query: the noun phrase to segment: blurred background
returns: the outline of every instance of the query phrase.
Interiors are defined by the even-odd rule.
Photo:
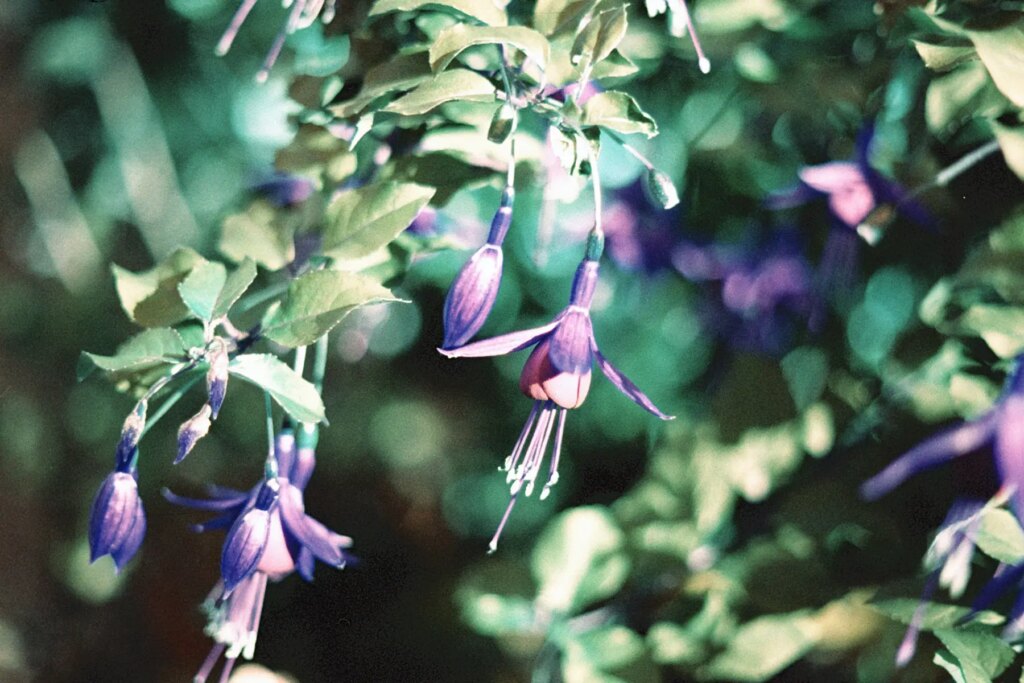
[[[595,331],[604,353],[677,420],[659,425],[596,375],[591,398],[568,419],[561,481],[548,500],[519,503],[496,557],[483,554],[508,497],[500,466],[530,408],[516,387],[522,356],[456,363],[439,357],[443,292],[483,232],[497,199],[496,184],[460,193],[438,211],[434,229],[460,248],[419,259],[397,290],[414,303],[360,309],[333,333],[319,467],[305,499],[310,514],[355,539],[356,565],[339,572],[320,570],[313,585],[292,577],[268,590],[256,661],[303,681],[748,680],[888,680],[903,626],[863,607],[872,590],[913,599],[921,589],[920,558],[956,491],[995,489],[984,457],[921,478],[879,504],[858,500],[857,485],[945,421],[979,413],[998,391],[997,357],[976,338],[953,347],[916,313],[935,281],[958,272],[971,245],[1014,213],[1022,198],[1020,181],[995,153],[945,187],[919,196],[930,216],[921,225],[899,215],[873,247],[838,223],[825,198],[777,211],[765,200],[795,188],[801,167],[857,158],[856,137],[873,129],[870,165],[909,189],[930,182],[940,168],[987,141],[990,131],[967,113],[924,111],[930,76],[907,38],[906,3],[708,0],[692,5],[713,69],[707,77],[698,72],[691,47],[636,5],[624,51],[642,70],[630,90],[662,128],[657,139],[634,141],[681,188],[682,207],[664,213],[640,189],[641,165],[614,143],[602,149],[610,258],[595,304]],[[240,210],[273,169],[274,152],[292,139],[299,105],[288,98],[288,75],[350,44],[340,38],[365,18],[366,4],[343,2],[327,33],[293,35],[267,84],[252,79],[286,12],[276,2],[259,2],[226,58],[212,51],[236,7],[226,0],[162,0],[145,3],[5,0],[0,9],[0,469],[0,681],[189,681],[210,647],[198,606],[216,580],[221,538],[188,530],[200,518],[163,501],[160,487],[195,496],[206,481],[247,489],[261,474],[263,452],[262,397],[237,384],[215,429],[183,464],[172,468],[175,426],[191,412],[183,405],[149,437],[140,484],[150,526],[142,552],[120,576],[107,557],[91,566],[86,532],[90,502],[110,463],[121,422],[133,404],[99,376],[75,382],[79,352],[111,353],[134,330],[119,306],[108,266],[146,269],[181,243],[214,258],[223,217]],[[609,506],[623,531],[631,571],[613,604],[617,619],[645,644],[617,679],[565,673],[568,654],[552,665],[542,635],[522,636],[480,596],[532,596],[530,553],[556,513],[581,505]],[[483,335],[525,327],[561,309],[590,219],[586,196],[561,209],[554,236],[541,229],[542,191],[522,183],[501,296]],[[788,621],[753,644],[797,654],[749,673],[720,658],[739,625],[772,613],[815,619],[815,640],[787,639]],[[943,680],[924,655],[902,674],[905,680]],[[686,631],[695,616],[723,631]],[[757,647],[732,659],[769,660]]]

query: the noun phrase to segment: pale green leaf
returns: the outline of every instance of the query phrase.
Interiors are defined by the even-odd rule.
[[[187,349],[180,335],[175,330],[168,328],[153,328],[142,332],[125,341],[113,356],[104,356],[83,351],[78,367],[78,380],[84,379],[96,368],[111,372],[118,372],[128,370],[139,370],[162,364],[176,363],[183,359]]]
[[[340,193],[328,207],[322,245],[324,253],[337,258],[353,259],[369,255],[389,243],[412,223],[420,211],[434,195],[435,189],[418,184],[384,181]]]
[[[650,138],[657,135],[657,126],[654,120],[640,108],[636,101],[628,94],[616,91],[607,91],[596,95],[589,99],[583,109],[583,121],[585,125],[601,126],[622,133],[641,133]]]
[[[1013,649],[1000,638],[993,634],[971,629],[938,629],[933,632],[959,662],[967,683],[987,683],[1001,674],[1013,660],[1015,655]]]
[[[808,347],[802,347],[793,350],[782,359],[781,367],[795,405],[798,411],[803,411],[820,397],[826,383],[828,367],[827,359],[824,352],[819,349]]]
[[[977,53],[973,45],[945,44],[936,44],[918,40],[912,40],[915,48],[927,67],[938,72],[948,71],[969,60],[977,58]]]
[[[942,628],[949,628],[959,625],[964,618],[971,614],[970,608],[954,605],[947,605],[935,603],[929,603],[926,607],[924,617],[920,624],[921,631],[931,631]],[[920,604],[916,598],[896,598],[870,603],[868,605],[890,618],[904,624],[910,624]],[[990,625],[1000,625],[1006,620],[1003,616],[995,612],[986,610],[975,614],[971,619],[971,623]]]
[[[227,274],[224,265],[216,262],[199,263],[178,286],[178,291],[185,304],[196,317],[204,321],[210,321],[213,315],[214,307],[227,279]]]
[[[434,79],[423,82],[410,92],[391,103],[381,111],[409,116],[423,114],[444,103],[454,101],[471,101],[482,102],[494,100],[495,88],[488,79],[470,70],[460,68],[440,73]]]
[[[232,360],[229,366],[230,373],[266,390],[271,396],[287,413],[300,422],[316,423],[325,421],[324,405],[315,387],[275,356],[268,354],[243,354]]]
[[[532,571],[539,587],[537,601],[542,608],[558,612],[574,613],[588,604],[611,595],[618,591],[629,574],[630,562],[624,550],[624,535],[609,511],[601,506],[589,506],[568,510],[552,520],[541,535],[534,548],[531,560]]]
[[[968,34],[975,47],[980,58],[995,84],[1004,95],[1018,107],[1024,107],[1024,22],[1019,21],[1014,24],[997,29],[984,31],[978,30],[969,31]]]
[[[711,678],[742,682],[756,682],[768,680],[809,652],[815,643],[815,631],[813,622],[806,613],[799,612],[791,614],[767,616],[756,619],[741,626],[723,652],[708,665],[707,673]]]
[[[573,26],[582,18],[583,14],[592,7],[593,2],[577,0],[537,0],[533,14],[533,27],[545,35],[550,36],[561,28]]]
[[[184,320],[189,314],[189,310],[179,295],[177,287],[196,265],[206,261],[191,249],[183,248],[175,251],[160,263],[146,271],[134,273],[115,265],[111,267],[115,280],[115,286],[123,308],[133,321],[145,327],[165,327]]]
[[[385,62],[371,68],[366,73],[361,90],[353,99],[330,107],[330,111],[339,118],[347,118],[360,113],[378,98],[395,93],[407,91],[432,78],[433,74],[429,64],[428,53],[425,49],[415,52],[400,54]]]
[[[501,27],[473,26],[466,24],[456,24],[441,31],[429,51],[430,67],[436,72],[444,69],[464,50],[472,46],[488,44],[508,45],[522,51],[537,65],[543,70],[546,66],[550,52],[548,41],[543,35],[532,29],[521,26]]]
[[[1011,513],[1003,509],[992,508],[984,510],[974,537],[975,543],[984,553],[1002,562],[1010,564],[1017,564],[1024,560],[1024,533],[1016,519]]]
[[[470,17],[490,26],[504,26],[508,24],[506,13],[490,0],[377,0],[370,10],[370,16],[374,16],[395,11],[413,11],[423,9],[438,9],[446,11],[454,10],[456,13]]]
[[[491,636],[529,632],[534,627],[536,622],[532,601],[520,596],[509,596],[473,591],[467,591],[459,595],[464,620],[478,633]]]
[[[218,248],[225,256],[235,262],[242,262],[249,259],[271,271],[280,270],[294,259],[293,232],[290,227],[279,227],[276,223],[276,212],[266,201],[259,200],[252,203],[245,211],[227,217],[224,221]]]
[[[255,262],[249,258],[245,258],[236,270],[227,277],[224,285],[220,292],[214,305],[211,316],[215,320],[228,314],[231,308],[247,290],[257,275]]]
[[[284,346],[295,347],[311,344],[335,327],[349,312],[362,305],[400,300],[375,280],[363,275],[341,271],[326,270],[307,273],[290,283],[288,294],[279,306],[270,310],[261,327],[261,335]]]
[[[958,322],[962,328],[972,331],[982,338],[996,354],[1003,358],[1013,358],[1024,350],[1024,309],[1017,307],[983,304],[977,304],[970,307]]]

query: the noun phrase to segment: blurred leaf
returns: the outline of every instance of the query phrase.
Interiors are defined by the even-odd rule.
[[[443,72],[431,80],[424,82],[408,93],[386,106],[382,111],[410,116],[425,113],[444,103],[454,101],[490,101],[494,99],[495,89],[492,83],[486,78],[470,70],[461,68]]]
[[[485,24],[493,26],[505,26],[509,22],[503,9],[499,9],[494,3],[488,1],[470,0],[376,0],[370,11],[370,16],[374,16],[395,11],[412,11],[422,9],[432,9],[453,10],[459,14],[473,18]]]
[[[708,675],[713,678],[744,682],[751,681],[765,681],[795,662],[812,649],[815,643],[815,632],[812,621],[806,612],[797,612],[792,614],[765,616],[743,624],[728,644],[725,651],[708,664]]]
[[[985,510],[980,520],[979,525],[974,535],[974,540],[977,546],[988,555],[1002,562],[1010,564],[1017,564],[1024,560],[1024,533],[1016,519],[1011,513],[1003,509],[990,508]]]
[[[802,412],[820,397],[826,383],[828,368],[827,358],[822,350],[810,347],[802,347],[793,350],[782,359],[781,364],[782,371],[798,411]]]
[[[578,71],[582,74],[589,71],[592,65],[598,63],[607,57],[619,45],[626,33],[628,26],[625,5],[610,10],[602,11],[591,19],[578,34],[569,53],[571,63],[577,66]]]
[[[292,141],[285,147],[278,150],[275,156],[275,167],[281,172],[304,176],[323,186],[329,186],[344,181],[355,173],[357,165],[356,155],[349,150],[348,143],[326,130],[314,125],[303,125],[299,129]]]
[[[274,271],[281,269],[294,259],[293,233],[292,229],[275,225],[278,214],[265,200],[256,200],[245,211],[228,216],[224,221],[218,248],[228,259],[240,263],[249,259],[269,270]]]
[[[378,98],[397,92],[408,90],[430,79],[434,76],[429,64],[428,53],[425,49],[419,51],[401,54],[368,70],[363,78],[363,85],[359,92],[353,99],[330,107],[330,111],[340,118],[346,118],[361,112]]]
[[[323,241],[324,253],[335,258],[352,259],[369,255],[386,245],[409,226],[435,193],[435,189],[413,183],[384,181],[342,192],[332,201],[327,210],[327,222],[324,230]]]
[[[182,300],[177,288],[195,266],[206,261],[198,254],[189,248],[179,248],[150,270],[134,273],[115,265],[111,266],[115,284],[123,309],[133,321],[145,327],[165,327],[184,320],[189,314],[189,309]]]
[[[933,79],[927,90],[925,105],[925,116],[930,130],[939,135],[947,134],[949,129],[976,116],[995,116],[1001,114],[1008,104],[1006,100],[993,85],[983,64],[977,61],[970,61],[953,70]]]
[[[113,356],[103,356],[87,352],[82,353],[78,367],[78,379],[82,380],[96,368],[112,372],[127,370],[140,370],[162,364],[176,363],[182,360],[187,348],[178,332],[169,328],[155,328],[146,330],[124,342]]]
[[[1024,125],[1017,125],[1011,126],[1003,124],[998,121],[992,121],[991,125],[1000,146],[1004,159],[1011,170],[1024,180]]]
[[[319,21],[303,29],[289,35],[289,44],[295,48],[293,67],[296,73],[319,77],[329,76],[339,71],[348,62],[350,50],[350,41],[347,35],[324,37],[323,26]]]
[[[1003,94],[1018,107],[1024,107],[1024,38],[1024,21],[1019,21],[1014,24],[993,30],[973,30],[967,32],[975,47],[980,58],[995,84]]]
[[[935,44],[918,40],[912,40],[914,46],[927,67],[937,72],[946,72],[969,60],[977,58],[977,53],[973,45],[947,44]]]
[[[228,314],[231,308],[248,289],[254,280],[257,274],[255,262],[247,257],[242,262],[237,269],[229,275],[215,302],[211,315],[212,319],[217,319]]]
[[[268,354],[243,354],[232,360],[229,366],[230,373],[266,390],[277,403],[294,419],[301,422],[316,423],[325,421],[324,405],[315,387],[275,356]]]
[[[532,571],[539,586],[537,603],[545,609],[563,613],[574,613],[586,605],[616,593],[628,576],[630,561],[624,550],[624,536],[608,509],[597,506],[574,508],[562,513],[549,523],[535,545],[531,560]]]
[[[538,0],[534,6],[533,15],[533,27],[545,35],[552,35],[559,27],[570,25],[574,20],[578,21],[582,14],[588,10],[592,3],[575,0]]]
[[[943,628],[951,628],[960,624],[963,619],[972,613],[970,608],[953,605],[947,605],[929,602],[925,610],[925,615],[920,625],[922,631],[932,631]],[[868,603],[869,607],[876,609],[884,615],[901,623],[909,625],[912,621],[920,603],[917,599],[905,598],[897,598]],[[1002,615],[992,611],[985,610],[975,614],[970,620],[971,624],[998,625],[1004,623],[1005,619]]]
[[[1014,650],[1000,638],[993,634],[967,629],[938,629],[933,632],[957,659],[967,683],[987,683],[1001,674],[1015,658]]]
[[[226,269],[223,264],[212,262],[205,262],[197,265],[178,286],[178,291],[185,304],[196,317],[204,321],[211,321],[215,305],[227,279]]]
[[[476,632],[484,635],[497,636],[508,634],[527,632],[536,626],[532,601],[524,597],[499,595],[492,593],[481,593],[474,591],[468,591],[460,596],[463,618]]]
[[[583,109],[583,124],[590,126],[602,126],[621,133],[642,133],[649,138],[654,137],[658,133],[657,125],[653,119],[641,109],[633,98],[625,93],[614,91],[599,93],[588,100]]]
[[[614,625],[599,627],[571,637],[565,642],[562,669],[565,683],[615,683],[627,681],[631,683],[656,683],[661,677],[651,661],[645,658],[646,650],[643,639],[633,631],[623,626]]]
[[[648,630],[646,638],[653,657],[654,661],[660,664],[692,664],[701,660],[705,654],[698,638],[691,635],[686,629],[672,622],[657,622]]]
[[[289,348],[311,344],[335,327],[349,312],[362,305],[400,300],[374,280],[361,274],[332,270],[323,270],[308,273],[294,280],[289,286],[288,294],[280,306],[270,309],[261,327],[261,335]]]
[[[499,27],[473,26],[466,24],[456,24],[443,30],[430,47],[429,56],[431,68],[436,72],[445,69],[458,54],[472,46],[487,44],[509,45],[522,51],[542,70],[546,67],[550,51],[548,41],[538,32],[522,26],[507,26]]]
[[[1017,307],[982,304],[977,304],[970,307],[958,321],[960,327],[974,332],[983,339],[996,354],[1002,358],[1014,358],[1024,349],[1024,310]]]

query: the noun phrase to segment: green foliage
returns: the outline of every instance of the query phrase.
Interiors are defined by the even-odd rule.
[[[323,241],[323,253],[338,259],[358,259],[369,255],[391,242],[410,224],[435,193],[434,189],[412,183],[384,182],[340,193],[328,206]]]
[[[231,375],[241,378],[263,389],[290,415],[299,422],[317,423],[326,421],[323,403],[316,388],[275,356],[268,354],[244,354],[231,361],[229,368]]]

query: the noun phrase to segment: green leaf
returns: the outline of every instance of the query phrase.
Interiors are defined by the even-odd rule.
[[[423,114],[444,103],[454,101],[492,101],[495,96],[495,88],[488,79],[470,70],[461,68],[443,72],[431,80],[424,82],[387,106],[381,111],[409,116]]]
[[[993,84],[984,66],[978,61],[969,61],[952,71],[934,78],[927,89],[925,103],[925,117],[930,130],[937,134],[948,134],[950,129],[976,116],[996,116],[1002,113],[1008,105],[1006,98],[1002,96]]]
[[[543,70],[546,66],[550,55],[550,47],[547,40],[543,35],[532,29],[521,26],[504,27],[473,26],[466,24],[456,24],[441,31],[429,51],[430,67],[436,72],[443,70],[464,50],[472,46],[488,44],[508,45],[519,49]]]
[[[604,11],[592,18],[578,35],[570,51],[570,60],[578,66],[581,73],[610,55],[616,48],[625,36],[628,28],[628,23],[625,5],[613,9]]]
[[[327,255],[341,259],[354,259],[369,255],[387,244],[408,227],[434,195],[435,189],[413,183],[384,181],[340,193],[329,206],[327,212],[327,221],[323,236],[323,250]]]
[[[997,121],[992,121],[991,125],[1000,146],[1004,159],[1011,170],[1024,181],[1024,125],[1006,125]]]
[[[914,46],[927,67],[938,72],[946,72],[967,61],[977,58],[977,53],[972,44],[963,45],[959,44],[936,44],[912,39]]]
[[[349,313],[358,306],[400,300],[374,280],[363,275],[341,271],[325,270],[308,273],[296,279],[290,284],[288,293],[281,305],[270,310],[263,322],[261,334],[269,339],[285,346],[294,347],[311,344],[335,327]]]
[[[373,16],[396,11],[413,11],[425,8],[429,9],[452,10],[460,14],[470,17],[490,26],[504,26],[509,23],[505,11],[489,0],[378,0],[372,7],[369,14]]]
[[[651,650],[654,661],[660,664],[695,664],[703,658],[703,648],[700,639],[689,633],[686,629],[672,622],[663,621],[656,623],[648,630],[646,638],[648,646]]]
[[[592,6],[594,2],[575,0],[538,0],[534,6],[533,19],[533,27],[545,35],[550,36],[563,27],[575,25]]]
[[[984,511],[980,520],[974,539],[976,544],[984,553],[1002,562],[1010,564],[1017,564],[1024,560],[1024,533],[1016,519],[1011,513],[1003,509],[993,508]]]
[[[969,36],[975,47],[980,58],[995,84],[1002,93],[1018,107],[1024,107],[1024,22],[1019,21],[1013,24],[994,30],[981,31],[977,30],[968,31]]]
[[[128,370],[139,370],[162,364],[176,363],[183,360],[187,347],[178,332],[169,328],[153,328],[142,332],[124,342],[113,356],[104,356],[83,351],[78,367],[78,379],[82,380],[97,368],[111,372],[118,372]]]
[[[254,280],[257,274],[255,262],[249,258],[245,258],[236,270],[229,275],[215,302],[211,315],[212,319],[218,319],[227,315],[231,308],[248,289]]]
[[[263,388],[287,413],[300,422],[315,423],[326,421],[323,403],[315,387],[296,373],[287,365],[271,354],[243,354],[232,360],[229,366],[230,373]]]
[[[931,631],[942,628],[951,628],[957,625],[972,612],[969,608],[955,605],[946,605],[932,602],[926,606],[924,618],[920,625],[922,631]],[[897,598],[868,603],[869,607],[873,608],[890,618],[904,624],[910,624],[920,603],[917,599],[905,598]],[[1005,617],[995,612],[986,610],[976,613],[969,622],[987,625],[1000,625],[1005,621]]]
[[[352,100],[330,107],[330,111],[339,118],[347,118],[360,113],[377,99],[393,93],[407,91],[428,80],[434,76],[429,64],[428,53],[425,49],[419,51],[398,55],[389,60],[367,70],[361,90]]]
[[[809,652],[815,643],[815,632],[813,620],[805,613],[798,612],[793,614],[767,616],[756,619],[741,626],[727,646],[726,650],[709,664],[707,671],[711,678],[742,682],[756,682],[768,680]]]
[[[196,317],[204,321],[211,321],[215,304],[227,278],[226,270],[223,264],[212,262],[204,262],[196,266],[191,272],[178,286],[178,291],[185,304]]]
[[[629,573],[630,561],[624,550],[624,535],[611,514],[605,507],[589,506],[569,510],[554,518],[545,529],[534,548],[531,560],[532,571],[539,587],[537,602],[544,609],[571,614],[591,603],[614,594],[623,584]]]
[[[467,591],[458,597],[462,607],[463,619],[478,633],[491,636],[528,632],[534,628],[536,621],[532,601],[520,596],[509,596],[473,591]]]
[[[596,95],[589,99],[583,109],[583,121],[585,125],[601,126],[622,133],[642,133],[649,138],[654,137],[658,133],[657,125],[653,119],[641,109],[635,100],[628,94],[616,91],[607,91]]]
[[[327,77],[339,71],[348,62],[350,51],[350,41],[347,35],[324,37],[323,26],[319,21],[304,29],[293,33],[288,37],[289,44],[295,49],[293,67],[296,73],[317,77]]]
[[[782,359],[781,368],[798,411],[802,412],[819,398],[826,384],[828,365],[825,353],[819,349],[808,347],[802,347],[793,350]]]
[[[293,226],[279,224],[277,211],[265,201],[257,199],[244,211],[227,217],[224,221],[218,248],[229,259],[236,262],[242,262],[249,259],[271,271],[276,271],[284,267],[294,259]]]
[[[1003,358],[1013,358],[1024,350],[1024,309],[1016,307],[985,304],[977,304],[970,307],[958,321],[960,326],[975,333],[982,338],[996,354]]]
[[[166,327],[184,320],[189,314],[189,310],[179,295],[177,287],[196,265],[206,261],[192,249],[183,248],[177,250],[151,269],[137,274],[115,265],[111,267],[117,292],[124,310],[133,321],[145,327]]]
[[[970,629],[938,629],[933,632],[939,639],[958,660],[967,683],[987,683],[1001,674],[1015,658],[1014,650],[1000,638],[992,634]]]

